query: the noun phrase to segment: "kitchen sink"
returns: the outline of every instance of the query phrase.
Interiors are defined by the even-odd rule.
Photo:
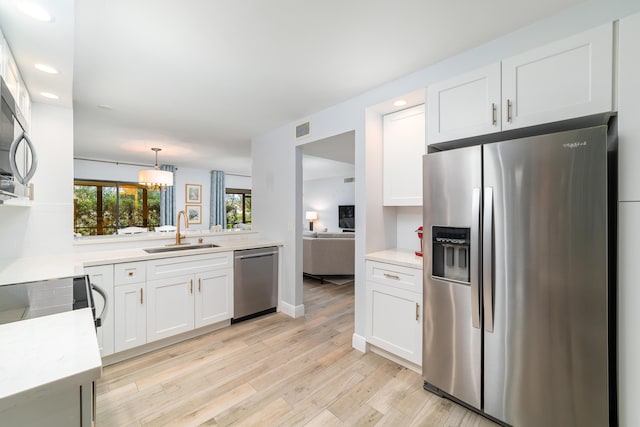
[[[143,250],[148,253],[160,253],[169,252],[190,250],[219,247],[219,245],[207,243],[208,244],[192,244],[186,243],[188,244],[183,244],[178,246],[176,245],[170,245],[162,247],[144,248]]]

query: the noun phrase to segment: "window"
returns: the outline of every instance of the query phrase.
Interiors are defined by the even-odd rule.
[[[251,190],[227,188],[225,197],[226,213],[226,218],[227,228],[233,228],[234,225],[240,223],[251,224]]]
[[[144,227],[150,229],[159,225],[160,213],[160,190],[150,190],[145,187],[135,183],[129,183],[98,181],[83,181],[75,180],[74,185],[74,232],[83,235],[98,235],[115,234],[117,229],[131,226]]]

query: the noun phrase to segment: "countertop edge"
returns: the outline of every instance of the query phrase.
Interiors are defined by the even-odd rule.
[[[9,369],[21,372],[27,370],[32,373],[26,377],[14,378],[4,378],[0,387],[0,412],[30,400],[53,394],[61,390],[89,383],[101,377],[102,364],[90,309],[82,309],[1,325],[0,334],[5,338],[19,341],[23,348],[17,350],[13,345],[4,355],[0,352],[0,361],[13,365]],[[57,351],[34,354],[34,349],[42,347],[42,337],[52,329],[63,328],[66,336],[54,335],[50,338],[60,345]],[[34,329],[42,332],[34,334]],[[13,366],[21,363],[26,366]]]
[[[393,248],[395,249],[390,249],[369,253],[365,255],[365,260],[386,263],[416,269],[423,270],[423,259],[415,255],[414,251],[406,249],[401,249]]]

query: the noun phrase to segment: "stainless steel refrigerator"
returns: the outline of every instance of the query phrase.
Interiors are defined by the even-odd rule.
[[[423,378],[427,389],[463,403],[505,424],[516,426],[607,426],[610,418],[610,339],[611,291],[609,281],[609,246],[608,180],[611,176],[607,159],[607,126],[548,134],[431,153],[424,156],[424,305]]]

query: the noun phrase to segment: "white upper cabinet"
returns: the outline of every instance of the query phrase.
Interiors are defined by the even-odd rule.
[[[502,129],[505,130],[595,114],[612,110],[613,24],[607,24],[502,61],[502,87],[503,111]]]
[[[6,84],[26,122],[25,124],[28,131],[30,122],[31,110],[31,100],[26,85],[21,77],[20,72],[15,61],[8,44],[0,32],[0,75],[4,79]]]
[[[383,116],[383,205],[388,206],[422,206],[422,157],[425,152],[425,105],[420,105]]]
[[[428,131],[427,143],[429,144],[500,131],[500,104],[501,94],[500,85],[501,80],[500,75],[501,71],[499,62],[430,86],[427,91]]]
[[[619,197],[619,201],[640,201],[640,169],[638,165],[640,158],[640,50],[638,44],[640,40],[640,13],[621,20],[619,28],[618,81],[618,122],[619,144],[618,149]]]
[[[500,131],[559,121],[613,110],[613,24],[606,24],[562,40],[554,42],[463,75],[433,84],[427,89],[428,121],[428,144],[493,133]]]

